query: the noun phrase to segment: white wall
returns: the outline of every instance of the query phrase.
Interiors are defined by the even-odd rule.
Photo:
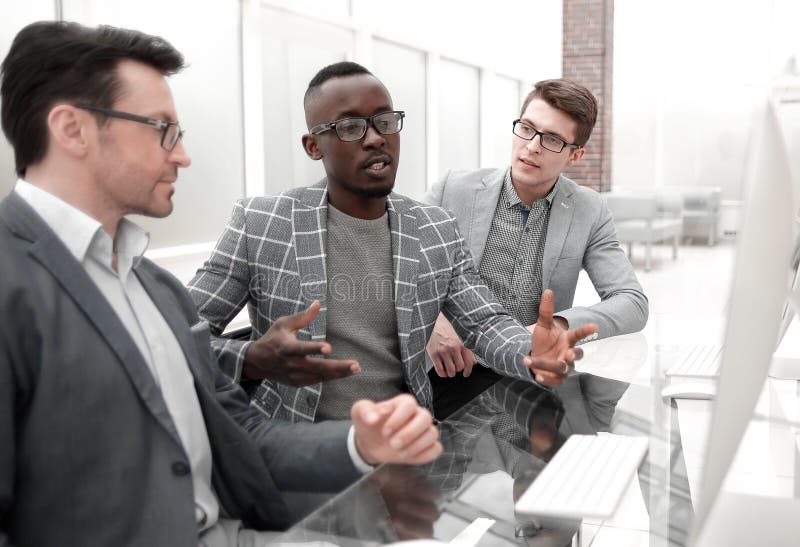
[[[425,3],[415,0],[400,3],[379,1],[328,2],[324,0],[246,0],[243,19],[246,156],[246,189],[251,196],[311,183],[324,175],[321,165],[308,159],[299,144],[305,129],[301,104],[302,92],[315,71],[332,62],[346,59],[361,63],[383,80],[392,95],[395,108],[406,110],[396,191],[418,198],[447,169],[505,165],[508,161],[509,126],[518,111],[521,91],[538,79],[561,75],[561,0],[530,2],[504,0],[491,5],[447,1]]]
[[[207,2],[184,0],[161,1],[157,0],[62,0],[63,18],[89,25],[106,24],[128,27],[163,36],[184,54],[190,67],[170,80],[181,124],[186,131],[184,142],[192,159],[192,167],[181,171],[174,196],[175,210],[168,219],[136,219],[151,232],[151,248],[188,244],[215,240],[223,228],[235,200],[244,194],[241,72],[240,7],[238,0],[218,0]],[[56,2],[49,0],[13,2],[13,9],[6,9],[4,0],[3,17],[0,21],[0,50],[4,57],[13,37],[24,24],[33,20],[54,19]],[[0,147],[0,192],[5,195],[14,181],[10,148],[5,140]]]
[[[491,67],[500,73],[535,80],[561,76],[562,38],[562,0],[494,0],[490,2],[466,2],[462,0],[405,0],[401,2],[387,0],[271,0],[266,3],[322,18],[337,19],[368,27],[374,33],[398,41],[417,44],[420,48],[435,51],[446,57],[482,66]]]
[[[741,199],[742,172],[754,107],[765,100],[774,77],[778,75],[791,53],[800,56],[800,35],[796,29],[800,16],[800,4],[793,0],[674,0],[670,2],[643,2],[635,0],[615,0],[613,152],[612,169],[614,186],[642,188],[685,185],[710,185],[723,187],[723,200],[735,201]]]
[[[480,70],[476,67],[442,58],[439,65],[441,70],[437,105],[439,120],[439,161],[441,169],[476,169],[480,162],[480,135],[481,131],[480,120],[481,107],[480,86]]]
[[[404,47],[388,41],[377,39],[372,42],[372,55],[371,69],[390,91],[395,109],[407,111],[401,136],[401,150],[395,186],[399,192],[411,195],[422,195],[426,189],[426,173],[428,142],[429,137],[426,130],[426,115],[427,111],[426,96],[426,54],[418,49]],[[402,66],[402,71],[396,69]]]
[[[234,200],[243,196],[244,188],[240,35],[240,6],[238,0],[220,0],[200,2],[189,0],[136,0],[63,0],[64,18],[92,25],[101,23],[128,27],[163,36],[184,54],[189,67],[170,80],[180,121],[186,132],[184,143],[192,159],[192,166],[180,173],[173,200],[175,205],[174,213],[166,219],[136,218],[152,234],[151,247],[155,248],[216,240],[228,219]]]
[[[263,127],[254,129],[254,138],[260,130],[264,137],[263,143],[247,141],[248,156],[262,157],[263,173],[249,173],[249,178],[254,179],[248,189],[249,195],[273,194],[292,187],[311,184],[324,176],[322,161],[311,161],[302,150],[301,137],[307,131],[302,101],[308,82],[322,65],[345,60],[352,57],[355,47],[354,38],[350,31],[322,22],[284,13],[263,13],[258,9],[245,22],[251,33],[257,34],[261,41],[257,56],[252,56],[252,63],[247,66],[245,86],[258,77],[261,81],[262,94],[251,96],[244,109],[249,124],[256,115],[250,112],[262,110]]]
[[[56,18],[56,7],[61,6],[64,18],[86,24],[112,24],[162,35],[185,54],[190,68],[170,80],[182,125],[186,128],[185,144],[194,163],[181,174],[176,188],[174,213],[166,220],[138,219],[152,234],[151,249],[213,242],[219,236],[236,198],[312,183],[323,175],[320,164],[305,158],[299,139],[305,130],[302,112],[302,95],[311,76],[326,63],[348,58],[363,63],[387,83],[397,106],[409,112],[402,139],[402,159],[398,173],[398,190],[418,197],[446,168],[501,165],[507,162],[510,123],[518,109],[521,90],[527,91],[530,82],[561,74],[561,0],[498,0],[491,3],[469,3],[452,0],[390,2],[381,0],[29,0],[1,0],[0,53],[4,54],[17,30],[30,21]],[[11,150],[4,141],[0,145],[0,194],[6,194],[15,180]],[[461,89],[442,75],[453,67],[463,67],[470,87]],[[454,118],[467,134],[448,132]],[[262,17],[267,12],[279,17]]]

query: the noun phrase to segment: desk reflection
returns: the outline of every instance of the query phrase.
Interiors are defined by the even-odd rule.
[[[625,391],[627,384],[597,377],[590,382],[594,390],[578,389],[584,398],[567,405],[558,393],[533,384],[509,378],[501,379],[439,425],[444,453],[432,463],[417,467],[384,465],[303,519],[278,540],[287,542],[328,541],[341,545],[368,545],[415,539],[436,538],[446,542],[476,518],[488,514],[497,520],[483,540],[493,544],[518,544],[523,539],[528,545],[567,546],[581,525],[579,520],[540,519],[514,514],[513,505],[575,429],[572,424],[581,423],[581,434],[595,423],[593,432],[608,430],[616,403]],[[592,408],[601,408],[601,419],[587,419]],[[314,507],[297,505],[298,512],[309,511]],[[597,396],[596,402],[584,399],[592,392]],[[463,498],[476,498],[476,502],[466,503]]]

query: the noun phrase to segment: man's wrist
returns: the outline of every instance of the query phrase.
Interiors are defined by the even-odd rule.
[[[242,377],[245,379],[260,379],[258,371],[263,368],[264,363],[270,362],[270,358],[263,345],[255,341],[247,343],[249,344],[244,353],[242,365]]]
[[[376,467],[366,461],[359,452],[356,441],[355,432],[355,427],[351,426],[348,433],[347,442],[348,451],[355,468],[362,473],[367,473],[373,470]]]
[[[255,358],[253,354],[254,352],[258,351],[257,346],[253,343],[251,343],[244,353],[242,361],[241,376],[242,379],[253,379],[250,373],[252,369],[252,364]]]

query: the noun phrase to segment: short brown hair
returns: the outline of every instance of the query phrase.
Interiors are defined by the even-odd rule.
[[[550,79],[537,82],[522,104],[521,115],[523,115],[530,102],[535,98],[540,98],[553,107],[564,112],[577,123],[577,132],[574,145],[584,146],[589,139],[597,119],[598,107],[597,99],[587,88],[568,79]]]
[[[0,88],[2,129],[14,149],[17,175],[24,177],[28,166],[34,165],[44,158],[48,144],[47,117],[51,108],[59,101],[88,104],[106,108],[111,107],[122,91],[116,68],[121,60],[130,59],[146,64],[166,76],[180,71],[185,63],[182,54],[164,39],[133,30],[104,26],[93,28],[70,22],[43,21],[28,25],[17,34],[0,69]]]

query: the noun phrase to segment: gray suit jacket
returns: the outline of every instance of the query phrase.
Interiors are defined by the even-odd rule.
[[[218,335],[246,303],[252,324],[252,339],[259,337],[280,317],[304,310],[315,300],[321,300],[321,310],[318,317],[298,333],[299,338],[309,340],[325,339],[327,282],[326,274],[327,187],[325,180],[315,186],[296,188],[275,196],[246,199],[236,204],[230,221],[211,256],[188,286],[201,317],[209,322],[213,334]],[[453,219],[440,208],[422,204],[392,192],[387,205],[392,242],[395,311],[399,342],[406,385],[422,405],[432,408],[432,390],[427,374],[426,345],[440,310],[450,319],[466,346],[485,358],[499,374],[534,381],[521,359],[530,352],[530,334],[497,303],[478,275]],[[264,380],[253,395],[253,403],[269,415],[298,421],[313,420],[323,384],[297,388]],[[219,339],[214,343],[222,364],[233,377],[237,379],[248,342]]]
[[[558,181],[549,220],[542,265],[542,288],[554,291],[555,311],[573,326],[594,322],[598,328],[597,337],[606,337],[640,331],[646,323],[648,315],[648,303],[629,261],[620,247],[610,212],[597,192],[578,185],[562,175]],[[425,202],[443,207],[454,215],[474,258],[476,267],[480,264],[507,168],[449,172],[422,198]],[[588,307],[572,307],[577,281],[581,268],[585,269],[601,299],[601,303]]]
[[[139,351],[103,295],[56,235],[20,197],[13,193],[0,202],[0,466],[0,545],[131,545],[196,546],[198,542],[192,483],[186,454],[161,394]],[[133,269],[178,339],[193,375],[213,454],[212,483],[224,512],[257,528],[280,528],[287,524],[287,512],[279,490],[341,488],[358,476],[345,446],[349,423],[295,425],[267,419],[250,405],[242,390],[221,373],[210,348],[208,325],[198,319],[194,306],[179,281],[144,258]]]

